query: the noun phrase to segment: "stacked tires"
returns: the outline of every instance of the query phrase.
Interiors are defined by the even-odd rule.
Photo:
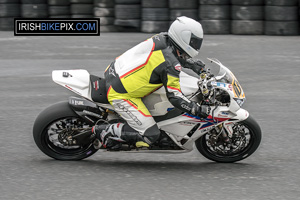
[[[170,22],[169,21],[169,17],[168,0],[142,0],[142,14],[141,31],[147,33],[154,33],[166,31],[168,30]]]
[[[24,18],[47,18],[48,16],[48,5],[47,0],[21,0],[22,5],[21,6],[21,16]]]
[[[265,0],[265,34],[268,35],[297,35],[299,34],[298,13],[298,0]]]
[[[14,18],[16,17],[20,17],[20,7],[19,0],[0,0],[0,31],[5,31],[14,30]]]
[[[115,0],[115,20],[114,24],[117,25],[119,30],[125,32],[130,31],[128,32],[136,31],[140,31],[140,29],[141,23],[140,25],[141,17],[141,0]]]
[[[199,0],[200,5],[199,9],[199,13],[200,23],[202,24],[203,28],[205,34],[230,34],[231,25],[230,14],[231,14],[230,9],[230,0]]]
[[[94,0],[94,17],[96,18],[100,18],[100,32],[116,32],[117,30],[116,26],[114,25],[115,17],[114,8],[115,4],[114,0]]]
[[[93,12],[93,5],[94,1],[92,0],[70,0],[71,6],[71,17],[74,18],[92,18],[94,17]]]
[[[233,34],[254,35],[259,35],[264,34],[264,0],[231,0],[232,5],[231,16],[232,21],[231,22],[231,33]]]
[[[198,0],[180,1],[182,0],[169,0],[170,16],[170,20],[172,21],[176,20],[177,17],[184,16],[194,19],[197,21],[199,17],[198,16],[198,9],[199,5]]]
[[[48,0],[48,5],[49,17],[52,18],[69,18],[71,17],[70,6],[70,0]]]

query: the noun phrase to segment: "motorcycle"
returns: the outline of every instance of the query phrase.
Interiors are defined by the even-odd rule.
[[[233,73],[218,60],[207,58],[220,67],[219,72],[216,76],[208,69],[197,78],[182,71],[180,75],[180,83],[182,92],[187,98],[200,104],[210,105],[210,115],[205,119],[186,113],[173,107],[169,102],[164,88],[162,87],[142,99],[155,120],[161,132],[159,139],[147,148],[139,148],[125,144],[117,151],[134,152],[183,153],[192,151],[195,145],[198,151],[206,158],[216,162],[229,163],[243,160],[256,151],[261,141],[261,130],[257,122],[245,109],[241,108],[246,98],[241,86]],[[33,129],[33,135],[36,144],[43,153],[55,159],[62,160],[78,160],[85,159],[100,150],[93,145],[94,137],[90,128],[96,124],[109,124],[124,121],[108,102],[106,96],[105,79],[90,74],[85,70],[56,70],[51,73],[54,82],[81,96],[77,97],[70,96],[68,101],[59,102],[43,110],[36,119]],[[100,148],[104,152],[113,150]]]

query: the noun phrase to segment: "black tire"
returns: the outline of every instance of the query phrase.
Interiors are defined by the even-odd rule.
[[[100,32],[118,32],[119,31],[118,27],[117,27],[113,25],[106,25],[104,26],[100,26]]]
[[[49,16],[49,18],[71,18],[71,15],[57,15],[55,16]]]
[[[46,4],[22,4],[21,7],[21,16],[25,18],[43,18],[48,17],[48,5]]]
[[[195,20],[198,20],[198,9],[174,9],[170,10],[170,20],[176,20],[177,17],[184,16],[191,18]]]
[[[121,26],[134,27],[139,28],[141,26],[140,23],[140,19],[117,19],[114,21],[114,25]]]
[[[169,20],[169,9],[167,8],[142,8],[142,20],[145,21],[164,21]]]
[[[47,4],[47,0],[21,0],[21,3],[24,4]]]
[[[48,0],[48,4],[52,6],[65,6],[70,5],[70,1],[68,0]]]
[[[204,33],[207,34],[230,34],[231,32],[231,21],[229,20],[200,20],[200,22],[203,28]]]
[[[103,8],[95,7],[94,10],[94,16],[97,17],[114,17],[115,13],[115,9],[113,8]]]
[[[141,26],[141,31],[145,33],[154,33],[167,31],[170,25],[170,22],[168,21],[142,21]]]
[[[94,16],[90,14],[73,14],[72,13],[71,18],[94,18]]]
[[[93,13],[93,4],[72,4],[71,7],[71,12],[72,14],[87,15],[92,15]]]
[[[49,14],[50,16],[65,15],[70,15],[70,7],[68,6],[49,6]]]
[[[232,20],[231,23],[231,32],[232,34],[243,35],[260,35],[264,34],[264,21],[243,20],[242,20]]]
[[[114,25],[115,18],[113,17],[95,17],[100,19],[100,26],[113,25]]]
[[[70,3],[73,4],[93,4],[93,0],[70,0]]]
[[[201,5],[199,9],[199,17],[200,19],[215,20],[221,20],[230,19],[230,6],[228,5]]]
[[[169,8],[174,9],[193,9],[198,8],[198,0],[190,0],[186,1],[180,0],[169,0]]]
[[[232,6],[231,9],[231,19],[236,20],[263,20],[264,18],[264,7],[262,6]]]
[[[232,155],[224,154],[226,155],[222,154],[213,151],[207,144],[207,134],[204,135],[198,139],[195,143],[198,150],[202,155],[210,160],[217,162],[224,163],[231,163],[239,161],[244,159],[248,157],[255,152],[260,144],[262,135],[261,134],[261,130],[259,126],[253,117],[249,116],[247,119],[238,123],[240,124],[248,129],[250,137],[249,144],[240,151],[242,152],[233,153]]]
[[[231,0],[231,4],[234,5],[264,5],[264,1],[266,0]]]
[[[265,21],[265,35],[278,35],[287,36],[298,35],[299,33],[299,25],[298,21]]]
[[[14,30],[14,18],[0,18],[0,31],[10,31]]]
[[[112,0],[94,0],[94,5],[95,7],[110,8],[114,8],[115,4],[116,3]]]
[[[298,19],[298,7],[296,6],[265,6],[265,20],[270,21],[297,21]]]
[[[230,4],[230,0],[199,0],[199,4],[204,5],[228,5]]]
[[[140,4],[141,2],[141,0],[115,0],[115,4]]]
[[[115,8],[115,17],[118,19],[139,19],[141,18],[141,14],[140,5],[116,5]]]
[[[20,3],[20,0],[0,0],[0,4],[6,3],[11,4],[15,4]]]
[[[35,121],[33,128],[33,134],[34,140],[39,149],[48,156],[58,160],[81,160],[88,157],[92,155],[97,151],[92,144],[88,144],[84,146],[72,149],[65,148],[62,144],[57,141],[51,141],[52,137],[51,133],[52,129],[49,128],[55,128],[55,127],[59,130],[59,126],[60,122],[66,119],[73,120],[77,120],[83,123],[82,119],[70,108],[68,102],[59,102],[47,108],[40,113]],[[88,128],[90,126],[85,124]]]
[[[168,8],[168,0],[142,0],[141,4],[143,8]]]
[[[265,4],[267,5],[274,6],[297,6],[298,4],[298,0],[265,0]]]
[[[20,16],[20,4],[0,4],[0,17],[16,17]]]

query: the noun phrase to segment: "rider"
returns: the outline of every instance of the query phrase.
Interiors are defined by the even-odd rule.
[[[120,144],[116,140],[123,141],[129,144],[138,147],[148,147],[156,141],[160,135],[160,131],[155,121],[142,101],[143,97],[164,86],[168,98],[172,105],[184,112],[204,118],[208,116],[209,112],[209,107],[205,105],[201,106],[195,102],[188,100],[182,93],[180,87],[179,74],[182,67],[189,68],[199,74],[203,71],[205,64],[199,60],[190,59],[197,56],[201,46],[203,38],[203,30],[200,23],[192,19],[183,16],[176,19],[171,25],[167,33],[162,33],[155,35],[149,39],[133,47],[117,58],[108,67],[105,72],[107,95],[108,100],[115,110],[127,122],[121,123],[96,125],[92,129],[93,133],[96,134],[96,146],[98,141],[99,147],[102,145],[107,148],[112,149]]]

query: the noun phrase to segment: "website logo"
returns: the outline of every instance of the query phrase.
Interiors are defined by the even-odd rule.
[[[14,25],[14,35],[17,36],[100,36],[100,19],[98,18],[72,19],[61,18],[51,19],[26,18],[25,18],[15,18]]]

